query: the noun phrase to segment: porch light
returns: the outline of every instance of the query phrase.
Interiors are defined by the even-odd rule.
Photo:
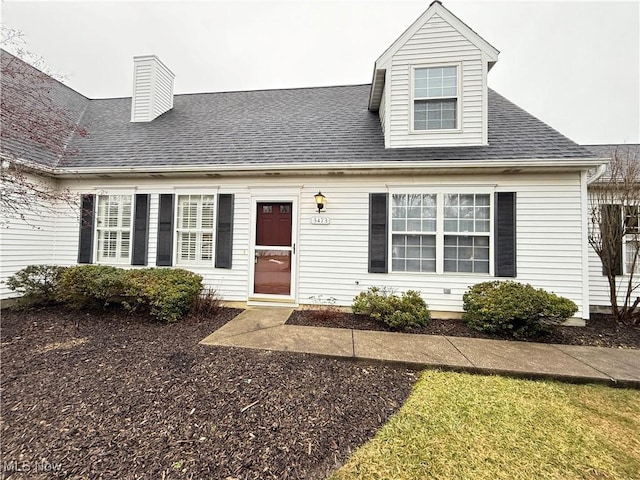
[[[314,195],[315,200],[318,210],[319,214],[326,205],[326,197],[319,191],[318,193]]]

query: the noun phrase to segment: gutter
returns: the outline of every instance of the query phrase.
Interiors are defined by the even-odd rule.
[[[179,166],[175,165],[153,166],[84,167],[63,169],[59,168],[55,169],[54,175],[59,176],[90,175],[140,174],[183,173],[231,173],[300,172],[304,172],[336,170],[348,171],[369,170],[446,169],[470,168],[481,169],[504,170],[498,173],[517,173],[524,169],[553,169],[557,170],[568,169],[590,169],[603,166],[603,158],[580,158],[578,159],[544,159],[516,160],[452,161],[424,161],[412,162],[394,161],[358,163],[345,163],[335,162],[331,163],[295,164],[270,164],[256,163],[250,164],[198,165]]]
[[[605,164],[601,164],[597,169],[594,175],[587,179],[587,185],[590,185],[598,180],[603,176],[606,171],[608,164],[609,163]]]

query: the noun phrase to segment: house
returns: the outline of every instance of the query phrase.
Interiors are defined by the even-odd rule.
[[[640,232],[638,228],[640,216],[640,196],[637,183],[634,186],[632,179],[640,180],[640,144],[626,144],[610,145],[587,145],[586,147],[598,156],[612,159],[617,156],[615,163],[622,165],[629,163],[635,164],[634,168],[624,167],[612,176],[610,164],[602,168],[589,180],[590,186],[589,193],[594,205],[608,204],[610,199],[612,203],[606,210],[615,219],[607,219],[605,223],[615,225],[620,233],[620,238],[613,238],[618,254],[618,263],[615,274],[617,299],[619,305],[624,304],[624,297],[629,290],[633,293],[630,297],[631,304],[640,294],[640,274],[638,262],[640,243]],[[598,312],[606,312],[610,310],[611,304],[608,280],[603,264],[593,248],[589,248],[590,280],[590,310]],[[627,200],[615,199],[618,195],[610,189],[612,185],[616,185],[624,176],[630,187],[636,189],[634,194],[624,195]],[[596,194],[597,188],[609,189],[609,193]]]
[[[208,286],[217,290],[224,300],[266,305],[299,305],[318,295],[334,297],[339,305],[350,305],[354,296],[370,286],[419,290],[433,311],[454,315],[462,310],[462,295],[471,284],[507,277],[566,296],[578,305],[577,317],[588,319],[591,294],[587,226],[587,174],[606,162],[605,156],[578,145],[488,87],[489,72],[498,59],[498,51],[436,0],[375,62],[371,85],[173,95],[174,73],[155,56],[135,57],[133,98],[89,99],[57,82],[51,91],[88,136],[72,134],[65,145],[75,153],[60,160],[28,142],[3,142],[4,156],[29,166],[30,175],[80,199],[81,206],[56,205],[56,213],[37,217],[38,230],[14,222],[2,235],[2,277],[32,263],[96,263],[135,268],[140,266],[183,267],[202,274]]]

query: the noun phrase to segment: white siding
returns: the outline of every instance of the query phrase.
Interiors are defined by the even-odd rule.
[[[470,285],[492,279],[489,275],[404,273],[374,274],[367,273],[368,211],[369,192],[386,192],[387,187],[383,179],[367,182],[362,179],[337,184],[335,178],[302,190],[300,241],[300,274],[299,303],[310,303],[309,297],[321,294],[335,297],[341,305],[349,305],[356,294],[370,286],[388,286],[398,290],[417,289],[422,293],[433,311],[462,311],[462,295]],[[517,239],[518,275],[516,279],[570,298],[581,308],[576,316],[582,316],[582,277],[580,197],[580,174],[568,174],[551,181],[542,176],[497,177],[441,177],[436,180],[432,177],[394,179],[394,183],[434,185],[451,184],[453,188],[464,183],[498,185],[495,191],[517,191]],[[319,186],[330,201],[326,214],[331,218],[331,225],[310,225],[309,219],[314,214],[313,205],[303,201]],[[446,288],[451,289],[451,294],[443,294]]]
[[[25,218],[3,218],[3,222],[8,222],[0,228],[0,299],[15,297],[16,293],[9,290],[4,282],[12,275],[26,266],[33,264],[53,264],[54,238],[53,226],[51,222],[52,214],[55,209],[54,205],[49,205],[34,212],[24,211]],[[53,182],[27,174],[28,181],[36,183],[40,182],[44,185],[50,186]]]
[[[481,145],[486,141],[484,116],[486,92],[486,69],[483,62],[482,52],[459,32],[439,16],[434,15],[396,52],[392,59],[390,80],[384,90],[390,90],[390,111],[385,114],[389,140],[386,146],[392,148],[409,147],[468,145]],[[461,131],[441,132],[435,131],[410,133],[411,125],[411,68],[418,65],[423,66],[442,64],[450,62],[461,62],[462,87],[457,100],[461,103]]]
[[[151,194],[149,249],[149,266],[155,266],[155,259],[159,193],[216,191],[235,194],[232,269],[215,269],[212,264],[188,268],[203,275],[207,285],[214,288],[227,300],[246,301],[249,294],[249,258],[254,231],[251,221],[252,190],[272,186],[274,191],[299,192],[299,211],[294,213],[298,223],[296,260],[298,267],[296,301],[309,304],[312,296],[322,295],[335,297],[340,305],[350,305],[354,296],[371,286],[387,286],[401,291],[415,289],[420,291],[432,310],[458,312],[462,310],[462,295],[470,285],[495,278],[481,274],[368,273],[368,223],[369,193],[385,193],[390,189],[417,188],[428,192],[430,186],[473,189],[476,185],[496,191],[517,191],[517,231],[518,281],[530,283],[569,298],[580,306],[579,316],[586,315],[582,300],[584,281],[581,251],[582,231],[580,174],[556,174],[552,180],[547,175],[401,176],[374,176],[275,178],[221,179],[207,185],[197,179],[135,180],[96,184],[92,181],[71,181],[64,185],[79,193],[105,193],[127,190]],[[77,211],[66,210],[56,217],[55,226],[34,237],[29,229],[21,229],[2,239],[3,276],[5,272],[5,259],[12,259],[11,272],[31,263],[75,264],[77,257],[79,220]],[[318,215],[313,196],[320,189],[328,199],[326,211]],[[331,218],[329,225],[311,225],[311,217],[320,215]],[[445,294],[443,289],[451,289],[451,294]]]
[[[173,107],[173,87],[174,75],[155,55],[134,57],[133,93],[132,97],[131,122],[146,122],[152,120]]]
[[[600,307],[610,308],[611,304],[609,290],[609,286],[607,276],[603,275],[602,262],[591,246],[589,246],[589,291],[590,305]],[[626,293],[628,287],[629,277],[626,273],[626,265],[625,268],[625,275],[616,277],[617,295],[619,305],[623,304]],[[640,276],[637,271],[634,275],[634,281],[633,285],[638,285],[640,282]],[[636,289],[636,294],[632,296],[633,300],[640,295],[640,291]],[[623,259],[626,253],[623,246]]]

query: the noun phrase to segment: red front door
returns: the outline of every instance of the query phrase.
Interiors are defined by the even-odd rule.
[[[291,295],[291,263],[293,250],[292,245],[292,202],[266,202],[257,204],[257,217],[255,255],[254,286],[254,293],[265,294]]]

